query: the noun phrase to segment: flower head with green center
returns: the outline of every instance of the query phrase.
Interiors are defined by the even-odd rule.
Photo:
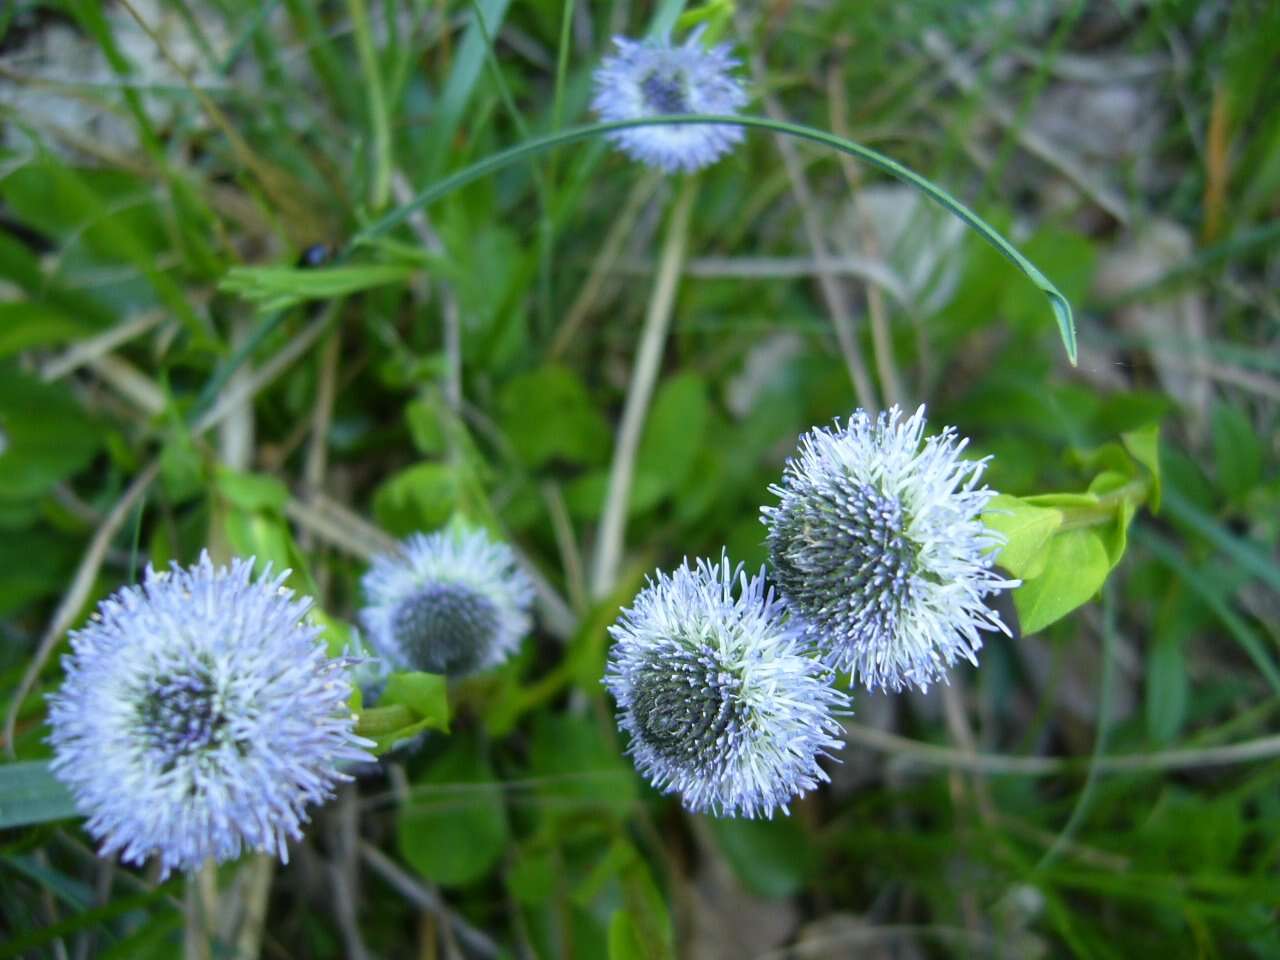
[[[604,682],[618,702],[620,727],[631,736],[629,749],[641,773],[660,791],[678,793],[689,810],[731,816],[768,816],[828,778],[817,759],[840,747],[840,725],[833,715],[849,707],[846,695],[829,686],[829,670],[798,651],[799,636],[784,618],[781,604],[765,586],[763,572],[752,579],[722,556],[719,564],[701,560],[691,569],[687,561],[670,576],[659,572],[610,630],[613,640]]]
[[[460,676],[497,666],[508,658],[531,629],[530,609],[534,591],[532,581],[519,566],[509,545],[491,540],[485,532],[446,530],[427,535],[413,534],[403,543],[401,554],[377,556],[362,581],[367,603],[360,616],[373,647],[393,668]]]
[[[772,563],[783,597],[829,666],[855,674],[868,688],[928,687],[961,657],[975,664],[983,629],[1009,632],[997,613],[984,602],[989,595],[1019,585],[994,571],[994,558],[1003,538],[983,525],[979,516],[995,492],[979,484],[986,462],[961,459],[967,443],[950,427],[926,440],[923,406],[905,420],[897,407],[874,418],[859,409],[843,427],[814,429],[801,439],[798,454],[787,462],[782,484],[771,487],[780,503],[762,508]]]
[[[225,862],[248,847],[287,859],[287,839],[300,837],[308,805],[328,799],[334,783],[349,778],[338,770],[339,762],[372,760],[353,730],[347,660],[329,658],[318,629],[303,620],[311,601],[295,599],[283,585],[286,575],[254,579],[252,559],[215,568],[206,553],[193,568],[148,573],[142,587],[125,587],[101,603],[86,626],[72,634],[64,685],[50,700],[54,771],[70,788],[104,857],[118,854],[136,864],[156,855],[165,876],[173,869],[193,870],[209,858]]]
[[[611,121],[684,114],[734,115],[748,100],[746,92],[732,72],[737,63],[726,44],[707,48],[702,44],[702,28],[693,31],[682,45],[614,38],[616,53],[605,58],[595,73],[594,110],[602,120]],[[742,127],[725,124],[668,124],[629,128],[610,133],[608,138],[633,159],[669,172],[698,170],[716,161],[744,138]]]

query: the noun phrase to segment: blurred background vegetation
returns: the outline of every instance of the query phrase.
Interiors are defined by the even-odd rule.
[[[885,152],[947,188],[1002,230],[1068,295],[1079,316],[1080,365],[1068,365],[1043,296],[997,253],[910,189],[823,149],[752,132],[741,149],[693,181],[659,179],[592,140],[502,169],[354,245],[361,229],[455,168],[587,116],[591,69],[615,34],[640,35],[654,11],[630,0],[0,0],[0,706],[7,714],[7,761],[46,757],[43,695],[58,686],[66,631],[146,563],[190,562],[204,545],[293,567],[295,587],[317,596],[341,644],[367,558],[393,538],[461,516],[509,536],[542,580],[539,629],[512,664],[451,689],[452,730],[398,751],[321,811],[285,868],[250,859],[221,869],[220,956],[315,957],[1280,957],[1280,563],[1280,70],[1280,4],[1263,0],[1080,2],[825,0],[743,2],[728,29],[754,90],[752,111],[829,129]],[[721,550],[753,566],[765,559],[758,509],[799,432],[865,404],[928,402],[932,424],[955,423],[992,462],[989,483],[1012,495],[1084,488],[1089,450],[1159,419],[1165,503],[1134,521],[1127,555],[1097,600],[1039,634],[989,640],[978,669],[955,670],[949,695],[859,695],[833,782],[769,823],[692,818],[642,784],[624,755],[600,681],[608,626],[651,569]],[[182,949],[183,884],[99,861],[75,821],[0,831],[0,956],[170,958]],[[640,436],[619,569],[592,575],[610,461],[646,311],[662,307],[664,250],[678,279],[655,392]]]

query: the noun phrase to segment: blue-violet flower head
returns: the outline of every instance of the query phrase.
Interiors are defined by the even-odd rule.
[[[604,59],[595,72],[594,111],[604,122],[680,114],[735,115],[749,97],[732,70],[737,64],[726,43],[708,48],[702,42],[702,28],[692,31],[683,44],[674,45],[668,41],[636,41],[615,37],[616,52]],[[712,164],[743,139],[742,127],[728,124],[664,124],[628,128],[610,133],[607,138],[635,160],[668,172],[694,171]]]
[[[282,586],[287,575],[253,577],[253,560],[238,560],[216,569],[206,553],[195,566],[160,572],[148,569],[142,586],[126,586],[102,602],[85,626],[71,634],[71,654],[63,658],[66,682],[50,699],[52,770],[71,790],[103,855],[138,864],[158,856],[163,876],[174,869],[193,870],[209,859],[233,860],[245,847],[287,859],[287,840],[300,837],[308,806],[331,797],[335,782],[350,778],[338,770],[339,762],[371,760],[353,729],[347,659],[329,657],[318,628],[303,621],[310,604]]]
[[[491,539],[483,530],[446,529],[427,535],[416,533],[403,542],[401,553],[376,556],[362,582],[367,604],[360,616],[372,646],[392,667],[461,677],[499,664],[511,657],[531,628],[530,609],[535,591],[531,579],[519,566],[511,546]]]
[[[843,427],[813,429],[800,440],[798,453],[787,462],[782,483],[769,488],[781,502],[762,508],[771,561],[781,594],[828,665],[852,673],[870,689],[926,688],[962,657],[975,665],[983,630],[1010,632],[984,598],[1019,584],[1001,577],[992,566],[1003,537],[983,525],[979,516],[995,492],[979,483],[987,461],[962,459],[967,442],[950,427],[926,439],[924,406],[905,419],[897,406],[875,418],[858,409]]]
[[[610,629],[613,638],[604,681],[619,705],[619,725],[630,737],[629,751],[641,773],[660,791],[679,794],[688,810],[730,816],[765,817],[828,779],[817,759],[840,747],[838,714],[847,710],[848,696],[830,686],[830,670],[802,653],[800,635],[787,621],[781,603],[766,586],[763,572],[749,579],[741,565],[733,569],[725,556],[717,564],[701,559],[691,569],[687,560],[669,576],[659,571]]]

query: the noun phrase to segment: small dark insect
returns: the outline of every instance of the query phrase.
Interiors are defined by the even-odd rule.
[[[296,265],[300,268],[314,268],[323,266],[331,261],[337,253],[337,248],[332,244],[323,242],[310,245],[303,250],[299,257]]]

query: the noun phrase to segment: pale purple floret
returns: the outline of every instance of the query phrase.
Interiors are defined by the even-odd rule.
[[[976,665],[983,630],[1010,631],[985,599],[1020,582],[1002,577],[993,566],[1004,537],[983,525],[980,516],[995,492],[979,484],[987,461],[962,459],[967,443],[951,426],[926,439],[924,406],[905,419],[897,406],[875,418],[858,409],[843,427],[816,428],[801,438],[798,453],[786,463],[782,484],[770,488],[780,499],[778,505],[762,507],[774,571],[783,597],[826,663],[840,671],[849,671],[870,689],[926,688],[962,658]]]
[[[704,47],[701,28],[692,32],[680,46],[666,41],[636,41],[614,37],[615,53],[606,57],[594,73],[595,91],[592,107],[601,120],[612,121],[681,114],[735,115],[749,97],[732,70],[738,63],[727,44]],[[608,139],[634,159],[667,172],[692,171],[711,165],[743,139],[743,128],[732,124],[688,124],[646,125],[608,133]]]
[[[148,569],[142,586],[124,587],[102,602],[85,626],[71,635],[71,654],[63,658],[65,683],[50,699],[52,770],[71,790],[102,855],[138,864],[156,856],[163,877],[174,869],[195,870],[207,860],[227,861],[249,848],[287,860],[287,841],[300,838],[308,807],[332,796],[335,782],[349,779],[338,765],[373,759],[364,748],[373,744],[355,735],[346,658],[330,658],[317,628],[303,619],[312,603],[282,586],[287,574],[253,577],[253,560],[233,560],[229,567],[215,567],[204,553],[195,566],[160,572]]]
[[[461,676],[498,666],[512,655],[532,627],[530,609],[534,595],[533,582],[519,566],[511,546],[492,539],[482,530],[443,530],[428,535],[413,534],[401,544],[401,552],[377,556],[361,581],[367,604],[359,616],[373,648],[393,668]]]
[[[830,686],[829,670],[800,651],[800,635],[785,619],[781,603],[765,585],[763,573],[751,578],[723,557],[717,564],[700,559],[692,569],[686,561],[670,575],[658,572],[609,631],[613,638],[604,683],[618,702],[620,728],[630,736],[629,751],[640,773],[662,792],[677,793],[689,811],[751,818],[771,815],[828,778],[817,761],[842,746],[836,715],[848,709],[848,696]]]

